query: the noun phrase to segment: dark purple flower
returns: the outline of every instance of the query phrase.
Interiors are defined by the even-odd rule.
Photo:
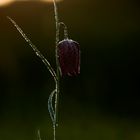
[[[70,39],[65,39],[59,42],[57,48],[58,46],[57,50],[58,48],[58,58],[61,72],[62,76],[63,76],[67,75],[72,76],[76,75],[80,73],[80,47],[78,43],[77,42]]]

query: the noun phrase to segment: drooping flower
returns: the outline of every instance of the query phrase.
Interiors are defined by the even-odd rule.
[[[58,54],[58,58],[60,67],[61,75],[63,76],[67,75],[70,76],[74,76],[80,73],[80,47],[78,42],[77,44],[77,42],[70,39],[65,39],[59,42],[57,47],[59,48],[57,48]]]

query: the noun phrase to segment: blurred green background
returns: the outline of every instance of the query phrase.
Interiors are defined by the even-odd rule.
[[[58,4],[59,8],[59,15],[61,20],[65,22],[69,30],[69,36],[80,43],[81,47],[81,74],[76,77],[66,77],[61,79],[61,91],[59,107],[59,126],[57,132],[57,140],[83,140],[87,139],[96,140],[140,140],[140,70],[139,66],[140,62],[140,2],[137,0],[81,0],[65,0]],[[37,47],[48,59],[55,69],[54,47],[55,45],[55,25],[54,21],[53,4],[35,0],[26,2],[22,1],[15,2],[10,5],[0,7],[0,140],[37,140],[37,130],[40,128],[42,140],[49,140],[53,139],[52,125],[47,108],[47,100],[50,93],[54,88],[54,82],[48,71],[44,65],[9,21],[6,16],[13,18]]]

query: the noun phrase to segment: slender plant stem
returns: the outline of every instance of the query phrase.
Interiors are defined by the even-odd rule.
[[[56,0],[53,0],[54,6],[54,13],[56,26],[56,48],[57,46],[57,45],[59,41],[59,21],[58,14],[58,10],[56,2]]]
[[[68,30],[66,24],[63,22],[59,22],[59,26],[61,26],[62,25],[64,29],[64,39],[68,39]]]
[[[54,136],[54,140],[56,140],[56,133],[57,119],[58,107],[58,103],[59,87],[59,65],[57,57],[57,50],[56,53],[57,74],[52,67],[49,62],[42,54],[37,48],[25,34],[22,30],[17,24],[14,20],[9,17],[7,17],[12,23],[16,28],[22,36],[31,47],[39,58],[40,58],[47,67],[54,79],[55,83],[56,86],[54,91],[50,94],[48,101],[48,107],[49,111],[53,124],[53,128],[54,132],[53,130]],[[55,97],[55,104],[54,102],[55,106],[53,110],[53,107],[53,97]],[[41,140],[40,133],[39,129],[38,132],[38,139]]]
[[[60,88],[59,90],[60,82],[60,73],[59,69],[60,65],[59,67],[58,55],[58,51],[57,48],[58,50],[57,46],[59,41],[59,29],[60,25],[59,24],[58,11],[56,3],[56,0],[53,0],[54,8],[55,23],[56,25],[56,41],[55,46],[56,44],[55,52],[56,62],[57,74],[56,72],[57,78],[56,87],[55,102],[55,106],[54,115],[55,113],[54,118],[54,122],[53,126],[54,132],[54,140],[56,140],[56,126],[58,126],[58,106],[59,96],[59,92]]]
[[[59,22],[58,13],[57,7],[56,0],[53,0],[54,8],[54,12],[56,28],[56,41],[55,45],[56,45],[55,49],[56,65],[56,74],[55,72],[48,61],[41,53],[36,47],[25,34],[22,30],[16,23],[16,22],[9,17],[7,17],[13,24],[17,29],[23,37],[29,44],[32,48],[38,57],[40,57],[43,62],[47,67],[54,79],[55,83],[55,89],[50,95],[48,102],[48,107],[49,111],[53,124],[53,130],[54,140],[56,140],[56,128],[58,125],[58,103],[59,99],[60,85],[60,68],[58,58],[58,52],[57,48],[59,41],[60,25],[63,25],[64,27],[64,38],[67,39],[68,37],[67,29],[66,25],[62,22]],[[38,134],[39,140],[41,140],[40,133],[40,131],[38,131]],[[55,97],[54,102],[54,110],[53,107],[53,96]]]

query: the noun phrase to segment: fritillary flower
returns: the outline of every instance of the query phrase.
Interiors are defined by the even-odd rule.
[[[78,42],[77,44],[77,42],[70,39],[65,39],[59,42],[57,47],[59,48],[57,48],[58,54],[58,58],[60,67],[61,75],[63,76],[67,75],[70,76],[74,76],[79,74],[80,72],[80,47]]]

